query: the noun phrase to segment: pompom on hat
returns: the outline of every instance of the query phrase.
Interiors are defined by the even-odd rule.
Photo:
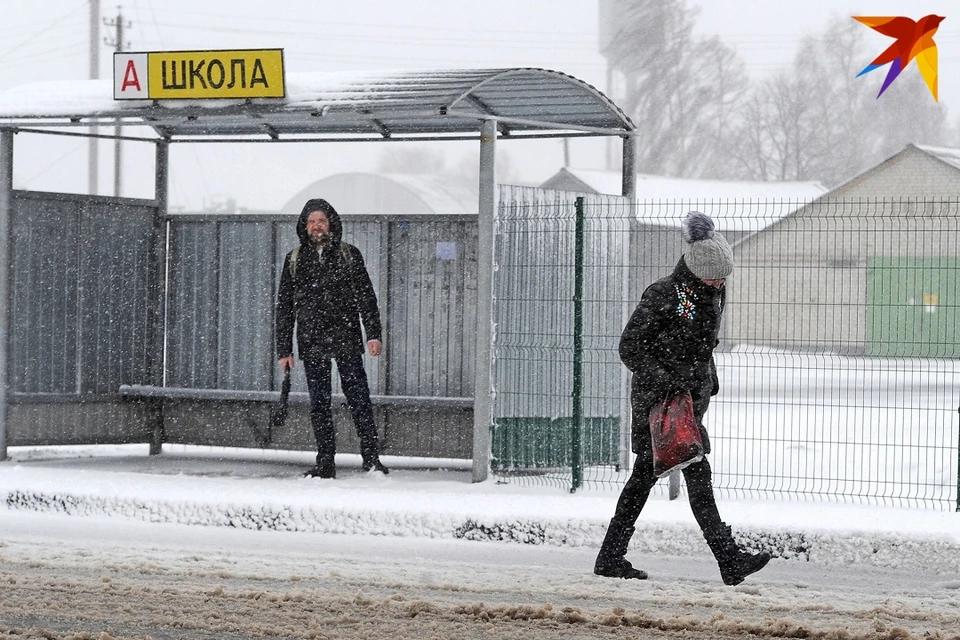
[[[734,262],[731,248],[723,236],[716,232],[713,220],[703,212],[692,211],[687,214],[682,226],[682,234],[685,241],[688,245],[684,257],[687,266],[694,275],[701,279],[720,279],[727,278],[732,272],[734,268]]]

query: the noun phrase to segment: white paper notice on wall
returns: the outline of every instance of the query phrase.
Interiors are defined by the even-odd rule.
[[[436,247],[436,258],[439,260],[449,261],[456,260],[457,254],[457,242],[437,242]]]

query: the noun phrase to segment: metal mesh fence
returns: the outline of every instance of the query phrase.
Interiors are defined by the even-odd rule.
[[[709,213],[734,247],[737,268],[729,280],[721,343],[715,355],[722,389],[705,417],[713,446],[712,461],[718,494],[729,497],[766,497],[875,503],[945,509],[957,509],[960,408],[960,203],[953,201],[819,199],[814,202],[641,202],[632,206],[620,197],[584,196],[579,238],[576,194],[503,187],[496,226],[493,471],[503,481],[619,489],[630,468],[628,374],[617,354],[620,331],[647,284],[670,273],[683,251],[679,224],[691,208]],[[575,295],[579,277],[583,295]]]

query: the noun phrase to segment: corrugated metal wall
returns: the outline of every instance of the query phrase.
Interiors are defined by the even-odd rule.
[[[11,390],[15,393],[115,394],[120,385],[143,382],[147,371],[147,329],[145,320],[148,301],[151,220],[155,210],[147,204],[109,202],[91,197],[15,192],[12,225],[12,256],[10,374]]]
[[[574,347],[577,193],[518,187],[501,187],[496,232],[494,276],[494,377],[495,387],[492,465],[497,472],[526,472],[532,469],[559,470],[572,464],[571,443],[573,437]],[[619,333],[628,311],[622,300],[629,287],[630,230],[635,224],[628,200],[612,196],[592,196],[583,200],[582,274],[584,296],[582,302],[582,397],[583,429],[579,431],[579,447],[584,465],[618,465],[625,428],[623,394],[625,378],[618,354]]]
[[[434,218],[411,221],[391,222],[387,225],[390,270],[387,314],[389,325],[387,333],[388,391],[394,395],[457,397],[472,397],[474,390],[474,337],[476,321],[477,220],[438,220]]]
[[[148,348],[151,287],[159,283],[152,271],[151,237],[156,209],[151,203],[122,199],[16,191],[13,198],[9,353],[10,409],[8,416],[8,440],[10,445],[83,442],[144,442],[148,437],[140,409],[116,403],[121,384],[147,384],[150,367]]]
[[[11,287],[10,322],[11,340],[9,380],[12,392],[75,393],[79,392],[79,269],[79,252],[84,243],[80,237],[82,204],[55,200],[45,201],[16,194],[13,207],[11,252],[13,277]]]
[[[494,418],[547,418],[571,415],[573,339],[573,263],[574,257],[575,193],[555,191],[544,197],[538,197],[538,189],[502,186],[495,230],[494,273],[494,316],[497,320],[494,333]],[[509,380],[518,384],[508,386],[504,383]]]
[[[279,388],[273,336],[273,307],[284,257],[298,242],[295,233],[295,216],[261,214],[238,216],[181,214],[170,217],[170,281],[168,301],[167,385],[175,387],[262,390]],[[365,357],[372,393],[376,394],[438,397],[469,397],[473,391],[473,334],[476,293],[476,221],[474,216],[417,216],[400,219],[390,216],[344,216],[344,240],[359,247],[378,296],[384,327],[385,356],[378,358]],[[301,366],[294,369],[294,391],[307,391]],[[339,392],[339,381],[334,377],[335,392]]]
[[[212,389],[270,390],[279,388],[273,333],[273,306],[285,255],[298,243],[295,232],[296,216],[271,214],[218,215],[182,214],[170,216],[167,369],[167,386]],[[476,216],[423,216],[344,216],[344,239],[360,249],[378,297],[384,329],[384,356],[364,359],[373,395],[465,398],[472,396],[476,291]],[[386,454],[469,458],[472,445],[472,413],[457,406],[376,406],[375,410]],[[255,446],[253,430],[265,428],[267,417],[264,404],[208,401],[166,404],[165,428],[169,442]],[[273,446],[311,449],[314,445],[306,407],[294,407],[286,425],[277,432]],[[340,452],[357,451],[352,424],[343,407],[335,411]],[[306,392],[303,367],[298,363],[293,372],[293,391]],[[334,375],[334,393],[340,393],[340,381]]]
[[[228,220],[178,216],[170,221],[168,314],[167,319],[167,385],[176,387],[265,390],[270,388],[275,360],[267,347],[272,342],[274,291],[273,222],[258,220]]]
[[[218,313],[217,303],[219,287],[218,267],[220,250],[216,225],[174,220],[169,226],[168,266],[166,382],[167,386],[198,388],[216,388],[218,373],[216,365]],[[236,247],[236,255],[243,255],[242,247]]]
[[[168,216],[165,380],[147,378],[159,368],[147,352],[151,296],[158,296],[159,275],[151,275],[155,207],[142,201],[17,191],[12,223],[13,235],[10,350],[11,398],[8,439],[11,445],[151,441],[150,406],[120,398],[120,385],[160,385],[204,389],[270,390],[279,388],[273,334],[275,296],[284,255],[296,244],[295,216],[272,214],[226,215],[180,214]],[[379,297],[385,328],[385,356],[366,362],[373,394],[464,398],[472,394],[476,284],[476,216],[346,216],[344,239],[360,248]],[[473,422],[461,402],[448,406],[377,407],[379,421],[391,453],[407,455],[469,456]],[[169,441],[251,445],[249,424],[231,421],[233,402],[207,404],[166,423]],[[279,440],[313,446],[308,424],[291,424]],[[294,391],[307,391],[301,367],[296,367]],[[260,420],[264,404],[246,407]],[[350,449],[351,435],[346,434],[344,451]]]
[[[495,380],[509,384],[509,388],[497,388],[496,416],[505,417],[553,417],[570,415],[573,367],[574,228],[577,193],[520,187],[502,187],[495,254],[494,302],[497,325],[495,336]],[[583,327],[585,375],[584,409],[586,417],[609,417],[618,415],[621,396],[618,386],[621,368],[617,348],[620,330],[625,319],[623,301],[631,226],[630,209],[625,199],[610,196],[592,196],[584,202],[591,211],[584,228],[584,276]]]

